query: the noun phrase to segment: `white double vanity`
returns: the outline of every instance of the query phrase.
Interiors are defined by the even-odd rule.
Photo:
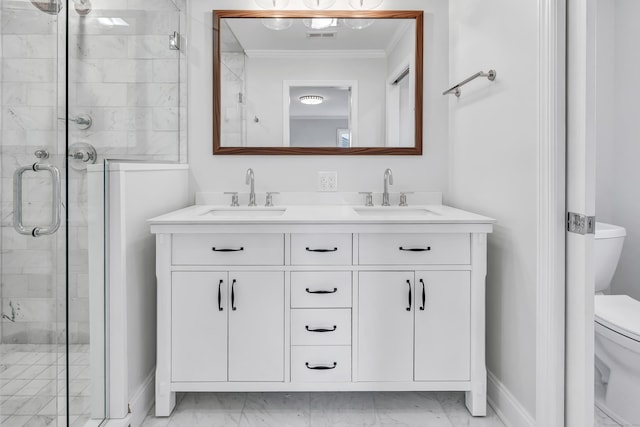
[[[289,205],[285,207],[232,207],[197,205],[151,219],[151,232],[156,234],[158,299],[157,328],[156,416],[168,416],[175,405],[175,392],[180,392],[453,390],[466,391],[466,405],[474,416],[486,415],[485,313],[486,237],[492,230],[492,219],[441,205],[398,207],[378,207]]]

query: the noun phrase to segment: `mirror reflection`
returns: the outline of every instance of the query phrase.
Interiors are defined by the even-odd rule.
[[[415,95],[422,90],[416,84],[417,69],[416,52],[421,51],[421,44],[417,47],[418,29],[417,11],[406,17],[385,17],[389,12],[326,12],[310,16],[311,12],[291,12],[270,18],[268,12],[257,13],[237,12],[242,16],[234,17],[232,11],[219,11],[218,36],[219,51],[214,53],[214,77],[219,77],[219,100],[213,99],[220,117],[214,117],[214,139],[218,138],[216,151],[224,152],[223,148],[291,148],[353,151],[365,148],[404,148],[416,154],[421,145],[421,132],[416,132],[417,105],[422,103]]]

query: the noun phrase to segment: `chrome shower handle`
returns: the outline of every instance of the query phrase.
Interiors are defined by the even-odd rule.
[[[14,173],[13,192],[13,224],[14,228],[18,233],[35,237],[54,234],[58,230],[61,220],[61,189],[60,172],[55,166],[49,165],[43,165],[35,162],[33,165],[19,167]],[[31,229],[26,228],[23,223],[23,212],[22,208],[23,196],[23,177],[24,173],[31,170],[35,172],[46,171],[50,173],[52,177],[52,215],[50,224],[44,227],[35,227]]]

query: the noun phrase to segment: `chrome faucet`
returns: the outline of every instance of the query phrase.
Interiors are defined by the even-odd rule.
[[[249,168],[246,173],[246,184],[250,185],[249,203],[248,206],[256,206],[255,184],[255,178],[253,169]]]
[[[387,168],[384,173],[384,188],[382,206],[390,206],[389,199],[389,193],[388,188],[389,184],[393,185],[393,177],[391,169]]]

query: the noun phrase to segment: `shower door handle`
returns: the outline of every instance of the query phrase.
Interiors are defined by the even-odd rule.
[[[35,163],[32,165],[20,167],[14,172],[13,193],[13,226],[18,233],[35,237],[54,234],[58,230],[61,220],[61,187],[60,172],[55,166],[49,165],[43,165],[39,163]],[[52,178],[52,211],[50,224],[43,227],[28,228],[23,225],[23,174],[28,171],[38,172],[45,171],[50,173]]]

